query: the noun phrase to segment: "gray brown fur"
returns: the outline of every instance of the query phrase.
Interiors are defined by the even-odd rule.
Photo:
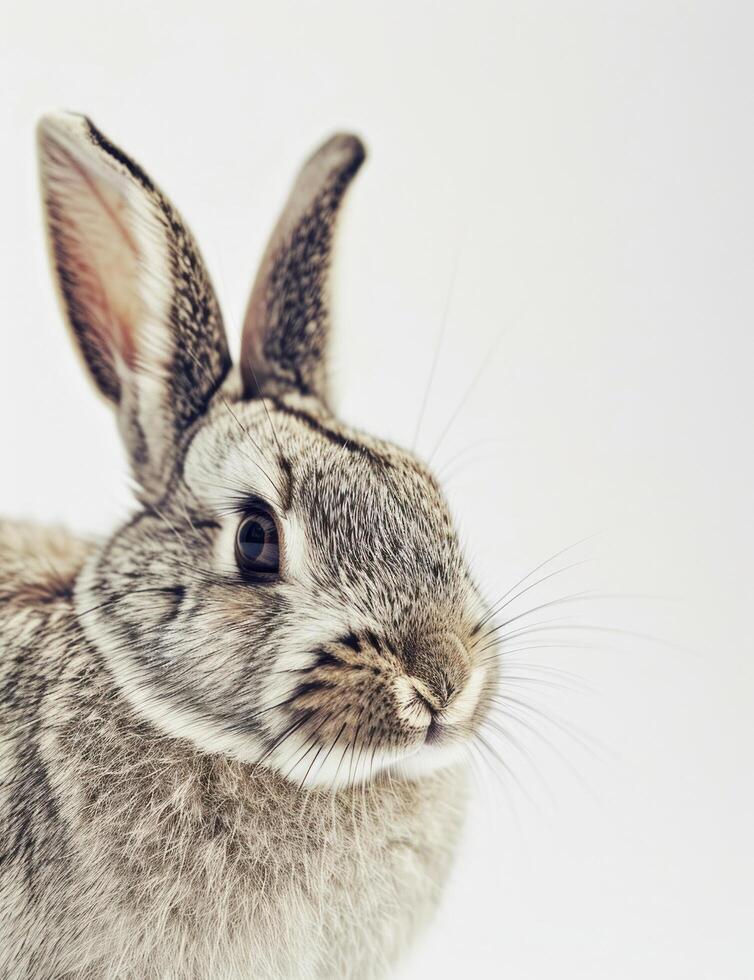
[[[360,158],[353,137],[338,137],[308,163],[275,232],[249,307],[243,350],[255,367],[228,373],[224,337],[209,279],[176,212],[162,246],[171,272],[149,329],[161,332],[157,354],[144,337],[142,307],[118,284],[111,296],[75,288],[66,311],[98,386],[117,404],[156,406],[140,444],[120,422],[141,488],[139,509],[106,542],[82,542],[58,530],[0,523],[0,976],[10,978],[269,978],[376,978],[384,975],[437,905],[459,834],[465,798],[464,747],[481,723],[497,678],[477,635],[486,608],[471,580],[441,491],[422,463],[402,450],[349,428],[334,417],[326,402],[327,271],[336,210]],[[61,142],[98,181],[116,179],[126,227],[162,196],[147,176],[89,124],[67,118],[42,124],[43,173],[57,269],[80,253],[56,247],[71,221],[81,235],[81,189],[49,171]],[[261,584],[246,581],[234,563],[232,540],[248,500],[263,498],[276,514],[286,552],[279,579]],[[120,330],[138,349],[128,363],[104,348]],[[83,242],[87,275],[100,276],[91,243]],[[122,257],[123,235],[118,229],[102,254]],[[119,312],[119,323],[90,323],[108,307]],[[111,217],[94,217],[98,247]],[[142,272],[124,256],[128,284]],[[75,285],[76,268],[61,273]]]
[[[246,316],[242,347],[241,368],[246,396],[279,394],[292,390],[327,401],[326,357],[330,322],[329,299],[327,286],[332,243],[338,211],[346,190],[365,159],[365,150],[359,138],[346,134],[337,134],[324,144],[305,164],[272,236],[251,295]]]
[[[209,400],[230,369],[231,361],[219,306],[198,248],[191,233],[165,195],[153,183],[140,167],[107,139],[89,119],[81,117],[81,139],[104,151],[98,156],[103,165],[124,176],[124,188],[138,188],[151,209],[155,227],[149,233],[162,239],[171,285],[166,320],[165,363],[148,369],[163,374],[170,396],[162,407],[162,425],[170,426],[173,441],[206,410]],[[137,481],[147,495],[161,492],[174,461],[155,450],[138,417],[139,397],[126,398],[109,350],[101,341],[102,324],[95,321],[85,306],[88,288],[92,288],[90,267],[72,262],[72,255],[80,244],[80,231],[62,206],[56,173],[64,173],[74,159],[63,141],[42,127],[39,140],[43,171],[43,196],[47,218],[51,256],[67,318],[86,365],[102,394],[116,404],[122,430]]]

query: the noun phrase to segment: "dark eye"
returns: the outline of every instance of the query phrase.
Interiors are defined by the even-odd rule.
[[[262,508],[255,508],[246,512],[237,530],[235,548],[237,562],[241,571],[252,575],[269,576],[279,572],[279,540],[277,526],[271,514]]]

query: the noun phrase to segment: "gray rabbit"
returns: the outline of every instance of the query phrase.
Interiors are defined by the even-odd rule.
[[[353,135],[334,135],[304,165],[269,243],[248,303],[239,366],[232,366],[218,304],[195,242],[177,212],[148,176],[83,116],[56,113],[41,120],[38,133],[42,186],[52,262],[68,323],[92,380],[114,409],[138,489],[135,515],[103,543],[78,540],[58,529],[0,522],[0,977],[46,980],[61,978],[373,978],[384,976],[435,908],[457,844],[464,804],[464,751],[489,709],[498,674],[483,625],[490,613],[470,575],[438,483],[417,457],[340,423],[331,409],[327,375],[329,271],[336,218],[347,187],[364,160],[364,147]]]

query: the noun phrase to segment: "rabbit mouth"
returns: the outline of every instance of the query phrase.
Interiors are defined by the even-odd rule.
[[[445,744],[456,739],[466,733],[477,711],[488,681],[486,667],[480,666],[472,670],[461,686],[455,688],[447,680],[440,686],[440,690],[430,691],[422,681],[412,677],[407,679],[414,689],[414,703],[419,703],[423,709],[425,730],[423,740],[426,745],[436,746]]]
[[[438,722],[437,718],[433,716],[426,731],[424,743],[429,746],[442,744],[445,739],[445,729],[442,723]]]
[[[456,688],[450,684],[430,686],[419,678],[400,672],[381,674],[363,669],[349,671],[341,660],[337,665],[329,660],[310,672],[305,682],[298,685],[287,705],[283,734],[277,736],[281,748],[270,753],[267,764],[301,787],[328,786],[333,789],[371,781],[382,769],[403,770],[409,776],[443,767],[456,759],[461,745],[474,735],[477,717],[489,680],[486,666],[474,667]]]

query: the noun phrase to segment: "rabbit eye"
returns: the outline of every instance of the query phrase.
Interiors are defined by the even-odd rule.
[[[237,530],[235,548],[237,562],[241,571],[252,575],[269,576],[279,572],[279,539],[277,525],[271,514],[261,507],[256,507],[246,512]]]

